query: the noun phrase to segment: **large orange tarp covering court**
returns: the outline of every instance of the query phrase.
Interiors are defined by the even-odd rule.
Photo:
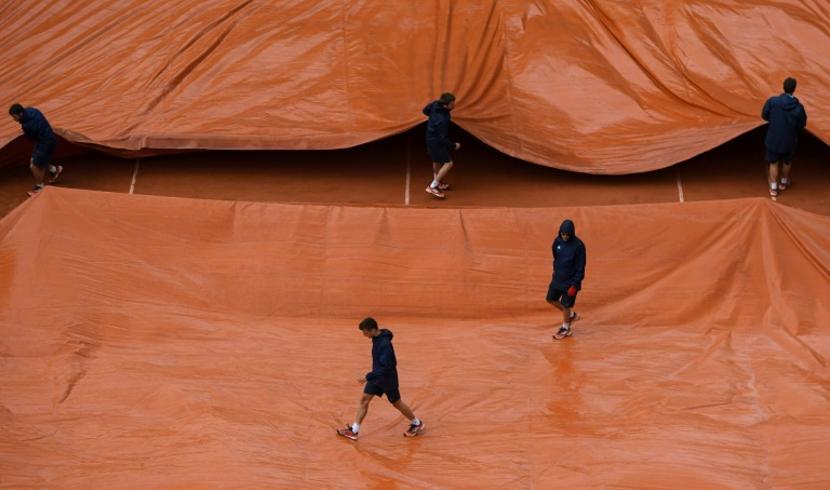
[[[580,208],[514,209],[433,209],[291,205],[182,199],[49,188],[0,220],[0,485],[11,487],[103,488],[301,487],[632,488],[827,488],[830,421],[828,407],[830,339],[830,219],[758,199]],[[427,432],[412,441],[400,435],[406,423],[383,399],[373,403],[357,444],[335,437],[334,427],[351,420],[361,387],[353,380],[369,368],[371,344],[355,328],[364,315],[373,315],[394,332],[404,398],[428,424]],[[568,343],[550,340],[556,318],[543,299],[550,273],[549,244],[562,218],[572,218],[588,248],[588,273],[578,307],[585,317]]]
[[[762,124],[759,111],[766,97],[779,93],[784,76],[799,78],[798,94],[809,114],[808,130],[830,142],[830,56],[830,8],[825,0],[740,1],[708,0],[585,1],[581,0],[420,0],[323,2],[303,1],[214,0],[170,2],[5,2],[0,9],[0,91],[5,98],[40,107],[67,140],[121,152],[153,152],[180,149],[318,149],[352,146],[403,131],[422,121],[421,107],[445,89],[460,97],[454,119],[465,129],[502,152],[542,165],[588,173],[621,174],[658,169],[689,158]],[[0,148],[16,137],[20,129],[7,117],[0,119]]]

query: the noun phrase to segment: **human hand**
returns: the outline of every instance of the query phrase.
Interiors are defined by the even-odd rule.
[[[366,383],[366,379],[365,376],[362,376],[358,378],[357,379],[358,384],[364,384]]]
[[[574,297],[577,293],[577,290],[575,286],[573,285],[569,287],[567,291],[567,295],[570,297]]]
[[[455,143],[454,144],[454,149],[456,150],[460,149],[461,145],[461,144],[457,142]]]

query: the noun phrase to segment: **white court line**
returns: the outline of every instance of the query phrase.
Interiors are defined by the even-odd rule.
[[[139,165],[140,159],[136,159],[134,170],[132,177],[131,184],[129,190],[129,194],[133,195],[136,182],[139,169]]]
[[[683,203],[685,200],[684,192],[679,172],[679,169],[676,169],[676,179],[678,192],[679,202]]]
[[[409,206],[410,202],[410,191],[411,169],[411,134],[409,134],[407,144],[406,169],[405,195],[405,205]]]

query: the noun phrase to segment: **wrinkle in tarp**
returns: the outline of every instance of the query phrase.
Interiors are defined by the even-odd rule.
[[[828,488],[830,345],[830,219],[758,199],[578,208],[427,209],[265,204],[156,197],[49,188],[0,220],[0,484],[13,488],[191,487],[462,488],[733,487]],[[362,387],[353,381],[371,366],[371,344],[357,330],[357,323],[369,314],[394,332],[402,395],[428,426],[415,440],[402,437],[407,422],[383,399],[373,402],[356,444],[335,436],[334,428],[351,421]],[[588,250],[586,277],[575,307],[583,314],[571,339],[556,343],[550,339],[560,316],[543,300],[550,277],[550,242],[563,218],[573,219]]]
[[[627,174],[661,168],[695,156],[762,124],[760,110],[767,97],[780,93],[783,79],[792,75],[800,81],[797,93],[810,115],[808,130],[826,142],[830,141],[830,103],[825,87],[830,86],[830,66],[825,52],[830,43],[830,10],[823,0],[741,1],[704,0],[690,1],[639,0],[634,2],[481,0],[353,1],[340,2],[224,0],[192,2],[92,1],[79,4],[47,1],[6,3],[0,17],[0,91],[6,99],[40,107],[67,140],[124,155],[195,149],[325,149],[349,147],[405,131],[424,120],[419,108],[445,90],[459,96],[454,120],[467,131],[504,153],[541,165],[594,174]],[[12,119],[0,119],[0,148],[20,134]]]

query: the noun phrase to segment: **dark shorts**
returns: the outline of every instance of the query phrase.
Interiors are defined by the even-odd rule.
[[[555,287],[553,282],[551,282],[547,294],[546,299],[548,302],[559,301],[564,307],[568,308],[572,308],[575,303],[576,295],[572,297],[567,295],[567,292],[562,290]]]
[[[448,149],[442,144],[438,143],[434,143],[427,141],[427,150],[429,155],[433,162],[441,164],[449,162],[452,160]]]
[[[57,145],[53,143],[51,144],[37,144],[34,149],[32,155],[32,163],[37,167],[45,170],[52,161],[55,149]]]
[[[385,394],[389,402],[394,404],[401,399],[399,389],[397,383],[376,383],[367,381],[364,388],[364,393],[380,397]]]
[[[767,149],[766,154],[766,161],[771,164],[780,162],[789,163],[791,162],[794,155],[794,150],[787,153],[774,152]]]

